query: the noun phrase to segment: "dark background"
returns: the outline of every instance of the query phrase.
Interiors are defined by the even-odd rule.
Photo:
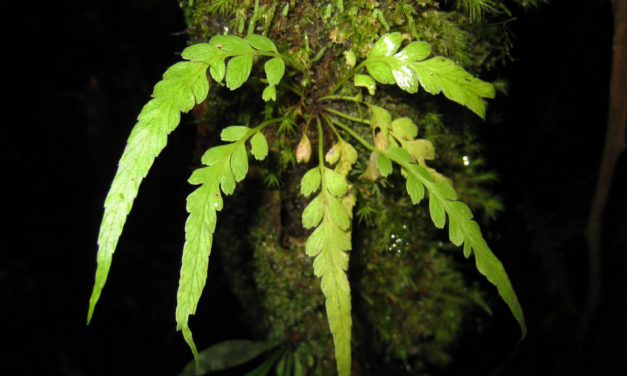
[[[174,312],[181,251],[184,239],[185,199],[191,188],[186,182],[192,167],[195,128],[185,116],[143,184],[118,247],[108,281],[90,327],[84,325],[95,268],[96,240],[104,199],[134,120],[166,67],[176,62],[186,43],[185,26],[176,1],[155,0],[73,2],[56,1],[6,13],[23,25],[4,35],[13,48],[4,51],[11,68],[5,68],[5,82],[16,81],[5,109],[2,141],[5,170],[6,240],[0,253],[0,306],[3,328],[0,373],[10,375],[175,375],[192,357],[175,325]],[[602,297],[581,357],[576,351],[575,333],[587,286],[587,251],[584,232],[603,145],[607,116],[611,53],[612,19],[609,1],[556,1],[539,9],[517,13],[518,19],[510,24],[515,36],[513,55],[516,60],[499,69],[497,75],[510,81],[510,95],[496,99],[488,111],[503,122],[498,126],[489,121],[482,132],[490,163],[502,178],[496,190],[503,196],[507,208],[493,227],[492,247],[505,265],[527,316],[530,336],[517,345],[517,327],[504,305],[497,305],[491,323],[481,337],[462,340],[449,375],[530,375],[546,372],[597,375],[625,374],[627,301],[625,269],[627,214],[625,156],[620,159],[605,218]],[[217,260],[212,259],[209,282],[192,325],[199,348],[229,338],[247,338],[246,324],[237,320],[238,305],[229,292]]]

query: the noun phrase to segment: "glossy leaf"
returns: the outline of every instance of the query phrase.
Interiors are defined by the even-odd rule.
[[[402,40],[402,35],[398,31],[393,33],[385,34],[375,43],[368,56],[370,57],[383,56],[389,56],[393,54],[397,51],[401,44]]]
[[[354,81],[354,85],[358,87],[365,87],[368,91],[370,95],[374,95],[375,93],[376,87],[376,83],[373,79],[373,78],[367,75],[357,74],[355,74]]]
[[[368,60],[366,63],[366,68],[369,74],[377,81],[384,84],[394,84],[396,81],[390,65],[382,61],[374,61]]]
[[[403,38],[398,32],[384,35],[376,42],[366,60],[365,65],[368,72],[373,79],[384,84],[395,84],[400,88],[410,93],[416,93],[420,85],[428,92],[435,95],[441,92],[449,99],[467,107],[481,117],[485,119],[485,104],[482,98],[493,98],[495,93],[492,85],[474,77],[452,61],[443,57],[436,57],[423,61],[430,53],[430,46],[423,42],[413,42],[397,53]]]

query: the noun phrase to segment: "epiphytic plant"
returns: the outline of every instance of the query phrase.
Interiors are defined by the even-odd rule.
[[[426,163],[435,158],[434,146],[429,140],[418,138],[419,128],[410,117],[395,117],[385,107],[372,103],[382,85],[394,85],[412,95],[421,89],[432,95],[442,94],[448,99],[466,107],[481,118],[485,117],[485,98],[494,98],[494,86],[473,76],[451,60],[440,56],[431,57],[430,44],[396,32],[381,35],[361,60],[352,49],[345,52],[347,71],[327,92],[309,96],[301,89],[312,79],[308,68],[286,51],[280,51],[268,37],[251,33],[243,38],[233,35],[216,35],[209,42],[192,45],[182,52],[183,61],[171,66],[154,88],[152,98],[143,108],[129,138],[105,203],[105,210],[99,236],[98,266],[88,314],[89,322],[106,281],[115,249],[140,185],[156,157],[166,145],[168,134],[178,126],[181,112],[187,112],[207,98],[211,80],[234,91],[248,80],[255,64],[263,60],[264,73],[262,99],[267,103],[284,100],[284,92],[298,99],[283,108],[282,113],[257,121],[255,126],[236,125],[224,128],[219,135],[224,144],[209,148],[202,157],[203,166],[192,173],[189,182],[199,187],[187,198],[188,217],[185,227],[186,238],[183,252],[176,312],[177,329],[181,330],[196,359],[198,354],[188,322],[189,316],[194,314],[206,281],[208,264],[219,211],[223,208],[223,194],[231,195],[249,171],[249,151],[256,160],[264,160],[269,152],[267,135],[285,130],[300,122],[303,132],[295,152],[296,161],[316,163],[302,176],[300,192],[307,197],[314,196],[302,213],[302,227],[313,230],[306,241],[306,254],[313,258],[313,273],[321,279],[321,288],[325,298],[326,314],[333,340],[338,375],[349,376],[351,367],[351,291],[347,275],[354,207],[357,198],[353,189],[354,179],[380,180],[388,178],[397,170],[402,176],[407,194],[415,206],[428,197],[428,211],[435,227],[444,229],[448,217],[448,237],[455,246],[463,246],[464,257],[474,256],[477,270],[494,285],[518,322],[524,337],[526,329],[522,310],[503,266],[489,248],[469,207],[461,200],[449,180]],[[359,150],[369,153],[366,170],[358,177],[349,175],[359,157]],[[308,134],[317,134],[317,140],[311,141]]]

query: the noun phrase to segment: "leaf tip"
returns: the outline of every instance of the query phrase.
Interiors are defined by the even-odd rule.
[[[181,323],[179,329],[182,330],[183,335],[186,342],[190,348],[193,354],[195,361],[197,371],[199,368],[200,370],[200,361],[198,352],[195,344],[193,338],[191,331],[187,323]]]

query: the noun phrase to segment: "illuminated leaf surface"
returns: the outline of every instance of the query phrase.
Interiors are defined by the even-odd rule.
[[[314,257],[314,273],[317,277],[321,277],[321,288],[324,295],[327,317],[333,338],[338,372],[339,376],[346,376],[350,375],[351,357],[351,328],[352,324],[350,288],[346,274],[348,267],[348,256],[347,251],[351,249],[350,222],[350,216],[342,201],[347,191],[347,184],[345,178],[333,170],[322,166],[309,171],[302,180],[301,187],[303,194],[309,194],[318,188],[320,178],[324,175],[319,195],[308,205],[303,214],[303,225],[307,228],[313,227],[320,223],[306,242],[306,252],[309,256]]]
[[[277,52],[276,46],[274,44],[270,39],[264,36],[256,34],[248,34],[244,39],[253,47],[257,49],[262,51],[273,52]]]
[[[250,130],[250,128],[245,126],[230,126],[223,129],[220,135],[222,141],[238,141],[247,134]]]
[[[494,98],[495,92],[492,85],[474,77],[452,61],[442,57],[436,57],[425,61],[414,64],[413,68],[417,74],[421,84],[425,90],[432,94],[437,94],[441,92],[449,99],[465,106],[470,109],[482,118],[485,118],[485,104],[482,98]]]
[[[269,85],[277,85],[280,81],[284,74],[285,70],[285,64],[281,58],[272,58],[265,63],[264,67]]]
[[[140,183],[147,174],[156,157],[166,145],[168,134],[176,128],[180,119],[180,112],[187,112],[196,104],[202,102],[206,97],[209,86],[206,74],[207,64],[200,62],[181,62],[168,69],[164,75],[164,79],[157,84],[153,93],[153,99],[146,104],[138,117],[138,121],[132,131],[123,154],[118,164],[118,168],[105,202],[105,210],[98,238],[97,268],[94,285],[90,301],[87,322],[91,320],[95,306],[104,287],[111,264],[112,258],[124,225],[138,191]]]
[[[465,203],[457,200],[457,195],[453,188],[448,184],[433,181],[428,171],[421,166],[411,163],[407,163],[390,156],[396,162],[401,164],[406,172],[406,188],[413,203],[417,204],[424,195],[423,187],[429,192],[429,210],[434,224],[439,228],[443,228],[445,224],[447,215],[449,220],[449,237],[452,243],[459,246],[463,244],[464,256],[469,257],[474,252],[476,268],[489,281],[496,286],[498,292],[510,309],[521,329],[522,337],[526,336],[527,330],[523,312],[512,285],[503,266],[490,249],[482,235],[479,226],[473,219],[472,212]]]
[[[253,55],[243,55],[231,58],[227,64],[226,73],[226,84],[229,89],[234,90],[238,88],[246,82],[251,72],[253,61]]]
[[[474,77],[452,61],[440,56],[424,60],[430,53],[430,46],[423,42],[412,42],[399,52],[395,53],[403,40],[399,33],[391,33],[383,36],[376,42],[364,64],[370,76],[375,80],[384,84],[395,84],[400,88],[410,93],[416,93],[420,85],[428,92],[435,95],[441,92],[449,99],[467,107],[481,117],[485,119],[485,104],[482,98],[493,98],[495,94],[493,85]]]
[[[373,79],[373,78],[367,75],[360,74],[356,74],[354,78],[354,85],[358,87],[365,87],[368,91],[370,95],[374,95],[375,93],[376,87],[376,83]]]
[[[267,141],[265,137],[262,132],[258,132],[250,139],[251,148],[251,152],[257,160],[261,160],[265,159],[268,154],[268,146]]]

